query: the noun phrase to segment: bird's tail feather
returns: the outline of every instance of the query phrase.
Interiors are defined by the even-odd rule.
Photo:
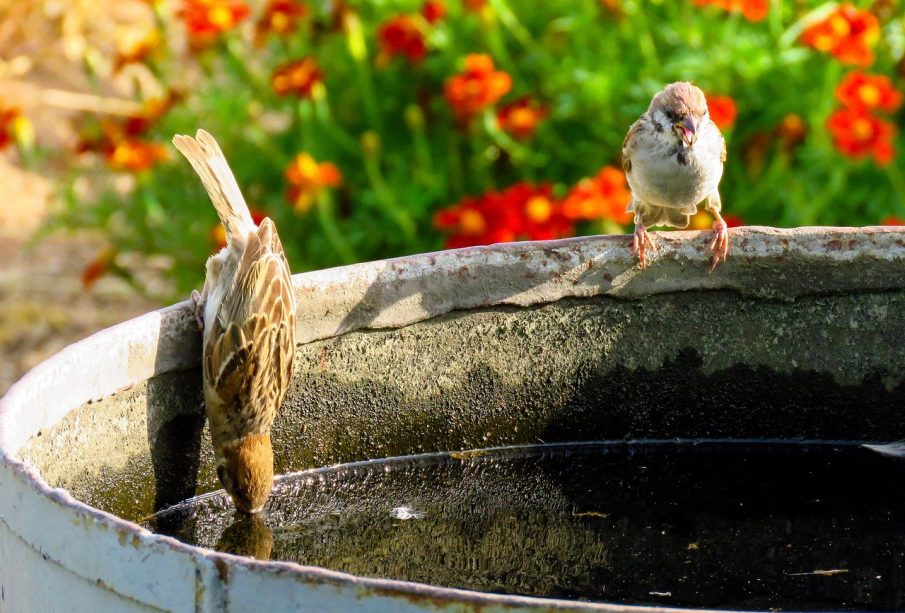
[[[195,138],[184,135],[176,135],[173,139],[174,145],[189,161],[199,176],[211,200],[226,231],[228,243],[244,242],[248,232],[252,231],[255,227],[246,203],[227,161],[215,139],[207,131],[199,129]]]
[[[882,444],[862,444],[863,447],[871,450],[883,455],[895,457],[905,457],[905,441],[897,441],[897,442]]]

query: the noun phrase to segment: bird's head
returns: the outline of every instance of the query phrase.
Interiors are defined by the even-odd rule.
[[[704,94],[700,89],[688,82],[677,82],[669,85],[653,97],[648,112],[659,131],[665,138],[674,139],[688,147],[693,147],[697,138],[698,132],[708,118],[708,108]]]
[[[270,493],[273,481],[273,453],[269,434],[255,434],[244,437],[235,443],[221,446],[217,454],[217,473],[220,481],[232,498],[237,509],[244,514],[254,514],[260,512]]]

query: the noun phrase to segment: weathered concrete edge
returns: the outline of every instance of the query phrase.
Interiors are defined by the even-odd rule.
[[[631,252],[631,236],[601,236],[542,242],[512,243],[430,253],[299,274],[294,277],[297,302],[297,337],[302,343],[326,338],[357,329],[398,327],[453,311],[501,304],[527,306],[566,298],[602,295],[635,299],[667,292],[726,289],[774,299],[794,299],[808,294],[810,290],[798,275],[777,276],[765,284],[763,275],[739,274],[752,269],[841,266],[870,262],[902,265],[903,277],[880,284],[859,275],[849,275],[843,284],[832,278],[822,292],[854,291],[903,287],[905,276],[905,229],[884,227],[856,228],[816,227],[789,229],[746,227],[730,229],[731,247],[728,261],[709,274],[710,259],[706,251],[711,232],[681,232],[653,233],[659,249],[646,270],[641,270]]]
[[[193,592],[196,606],[217,611],[229,592],[238,599],[262,589],[275,589],[301,605],[326,585],[348,598],[391,599],[384,606],[396,608],[403,603],[440,609],[461,609],[464,604],[503,610],[514,607],[620,611],[655,611],[651,608],[489,595],[389,580],[363,579],[342,573],[284,563],[264,563],[199,549],[147,532],[134,524],[82,504],[64,491],[49,488],[37,472],[14,457],[25,440],[59,421],[68,411],[164,372],[194,366],[200,353],[188,303],[181,303],[110,328],[65,349],[30,372],[0,400],[0,530],[6,527],[40,553],[60,552],[53,541],[81,537],[63,530],[53,535],[41,520],[87,532],[86,537],[97,540],[94,567],[85,567],[84,558],[58,561],[71,569],[81,569],[86,580],[114,577],[106,587],[143,603],[167,602],[153,585],[162,585],[180,601]],[[844,263],[876,261],[905,265],[905,233],[897,229],[806,228],[794,230],[747,228],[734,231],[730,261],[709,276],[704,248],[708,233],[681,232],[658,236],[661,251],[646,271],[639,271],[631,255],[626,237],[597,237],[538,243],[520,243],[419,255],[297,275],[294,280],[299,301],[300,343],[356,329],[401,326],[455,310],[498,304],[533,305],[571,296],[613,295],[634,298],[665,292],[701,289],[727,289],[757,293],[746,276],[735,277],[733,272],[748,266],[777,266],[780,262]],[[137,586],[128,580],[135,558],[118,552],[112,536],[118,544],[136,543],[158,553],[153,569],[158,581]],[[866,283],[855,277],[823,291],[902,287],[902,278]],[[250,591],[232,591],[222,574],[224,566],[245,582]],[[789,280],[785,297],[802,296],[794,278]],[[279,578],[289,574],[294,588]],[[191,573],[195,585],[184,585]]]

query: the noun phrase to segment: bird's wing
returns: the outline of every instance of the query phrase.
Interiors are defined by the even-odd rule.
[[[264,219],[257,230],[250,234],[234,276],[224,294],[219,310],[213,319],[204,350],[204,373],[208,389],[217,394],[220,405],[225,408],[231,432],[223,434],[235,439],[250,433],[262,433],[269,428],[288,387],[291,376],[294,351],[294,301],[289,270],[276,229],[270,219]]]
[[[727,151],[725,139],[722,135],[715,123],[711,122],[719,135],[720,135],[720,161],[725,163],[727,156]]]
[[[216,140],[206,131],[198,130],[195,138],[184,135],[176,135],[173,139],[174,145],[189,161],[199,176],[211,200],[226,231],[228,244],[243,242],[247,234],[254,230],[255,226],[245,201],[233,174]]]
[[[625,173],[631,172],[632,166],[631,160],[633,151],[636,145],[636,141],[645,119],[644,114],[642,117],[635,121],[629,129],[624,140],[622,147],[622,165]]]

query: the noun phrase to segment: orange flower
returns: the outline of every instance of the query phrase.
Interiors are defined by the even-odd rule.
[[[836,89],[836,96],[843,106],[854,109],[869,110],[877,109],[891,113],[895,112],[902,103],[902,93],[895,89],[889,77],[882,75],[871,75],[858,71],[854,71],[846,76]]]
[[[879,40],[881,32],[877,18],[871,12],[859,10],[850,4],[842,4],[824,19],[807,27],[801,37],[803,43],[816,49],[831,54],[844,64],[867,66],[874,62],[874,57],[871,46]]]
[[[737,117],[737,108],[733,99],[728,96],[712,94],[707,94],[706,98],[711,120],[722,130],[728,130],[732,128]]]
[[[318,163],[309,153],[301,153],[294,159],[284,173],[289,184],[286,191],[286,199],[298,213],[305,213],[314,203],[314,198],[321,190],[338,186],[342,181],[342,175],[334,164],[327,162]]]
[[[308,7],[297,0],[269,0],[264,9],[256,25],[256,38],[259,43],[268,34],[274,34],[284,36],[296,31],[299,21],[306,17],[309,11]]]
[[[459,118],[467,119],[496,103],[501,97],[510,91],[512,84],[511,76],[505,72],[496,70],[492,58],[483,54],[469,54],[465,60],[465,70],[461,73],[450,77],[446,82],[444,92],[447,101]]]
[[[631,196],[624,173],[615,167],[611,166],[604,166],[596,176],[582,179],[568,193],[563,204],[563,213],[569,220],[588,220],[609,219],[621,225],[629,223],[632,218],[631,214],[626,212]]]
[[[833,138],[836,148],[845,155],[854,159],[858,159],[872,155],[877,163],[883,165],[889,164],[895,156],[892,139],[896,131],[894,125],[875,116],[863,110],[843,108],[834,112],[828,120],[827,126]]]
[[[492,191],[478,197],[465,197],[459,202],[436,213],[434,223],[437,228],[450,234],[446,242],[447,247],[454,248],[519,240],[548,240],[572,235],[574,228],[571,221],[564,216],[562,203],[552,196],[552,188],[548,183],[537,186],[522,182],[512,186],[501,192]]]
[[[430,24],[433,24],[442,19],[446,16],[446,6],[439,0],[428,0],[422,5],[421,14],[426,21]]]
[[[168,159],[167,149],[161,144],[143,141],[130,138],[119,142],[106,152],[106,162],[112,169],[134,172],[140,172],[150,169],[155,163]]]
[[[193,44],[197,46],[209,44],[220,34],[234,28],[250,14],[250,7],[242,0],[185,0],[180,14],[185,22],[188,32]]]
[[[314,58],[309,56],[282,65],[275,70],[272,77],[272,85],[277,95],[283,96],[293,94],[301,98],[310,98],[315,84],[323,82],[323,74]]]
[[[497,112],[497,122],[501,129],[518,139],[527,139],[533,136],[539,123],[547,116],[547,110],[538,101],[528,97],[524,98],[504,106]]]
[[[487,0],[463,0],[463,7],[466,12],[480,12],[484,9],[487,4]]]
[[[691,217],[688,229],[693,230],[711,230],[714,218],[710,213],[705,210],[699,210]],[[737,227],[744,225],[744,221],[741,217],[734,215],[723,215],[722,217],[728,228]]]
[[[765,18],[769,11],[769,0],[694,0],[694,5],[699,6],[705,6],[710,5],[715,6],[729,12],[741,12],[747,20],[754,22],[759,21]]]
[[[802,142],[805,138],[807,134],[807,127],[803,119],[797,114],[790,113],[784,117],[777,128],[776,132],[786,150],[790,150]]]
[[[128,64],[139,63],[146,61],[160,46],[160,31],[153,29],[140,38],[131,38],[125,39],[120,42],[118,53],[114,60],[113,68],[113,72],[116,73]]]
[[[16,107],[7,107],[0,105],[0,151],[8,147],[13,140],[13,128],[14,124],[22,115],[21,110]]]
[[[881,220],[880,225],[889,226],[901,226],[905,225],[905,219],[895,216],[887,216]]]
[[[607,13],[614,16],[621,17],[624,13],[621,0],[600,0],[600,4],[602,9]]]
[[[108,247],[99,253],[97,257],[88,264],[83,270],[81,277],[81,283],[84,290],[90,289],[97,281],[102,276],[108,272],[117,254],[113,248]]]
[[[132,137],[142,135],[157,121],[183,99],[183,93],[170,89],[163,97],[148,99],[144,102],[140,113],[126,118],[121,124],[108,123],[106,129],[112,140],[118,140],[124,137]]]
[[[215,251],[218,251],[227,245],[225,229],[221,223],[218,223],[212,227],[210,234],[215,246]],[[250,207],[250,214],[254,223],[258,226],[267,216],[265,213],[253,207]]]
[[[428,54],[424,36],[419,26],[417,17],[412,15],[397,15],[378,27],[377,38],[380,49],[378,60],[378,64],[385,65],[395,56],[405,56],[413,63],[418,63]]]

